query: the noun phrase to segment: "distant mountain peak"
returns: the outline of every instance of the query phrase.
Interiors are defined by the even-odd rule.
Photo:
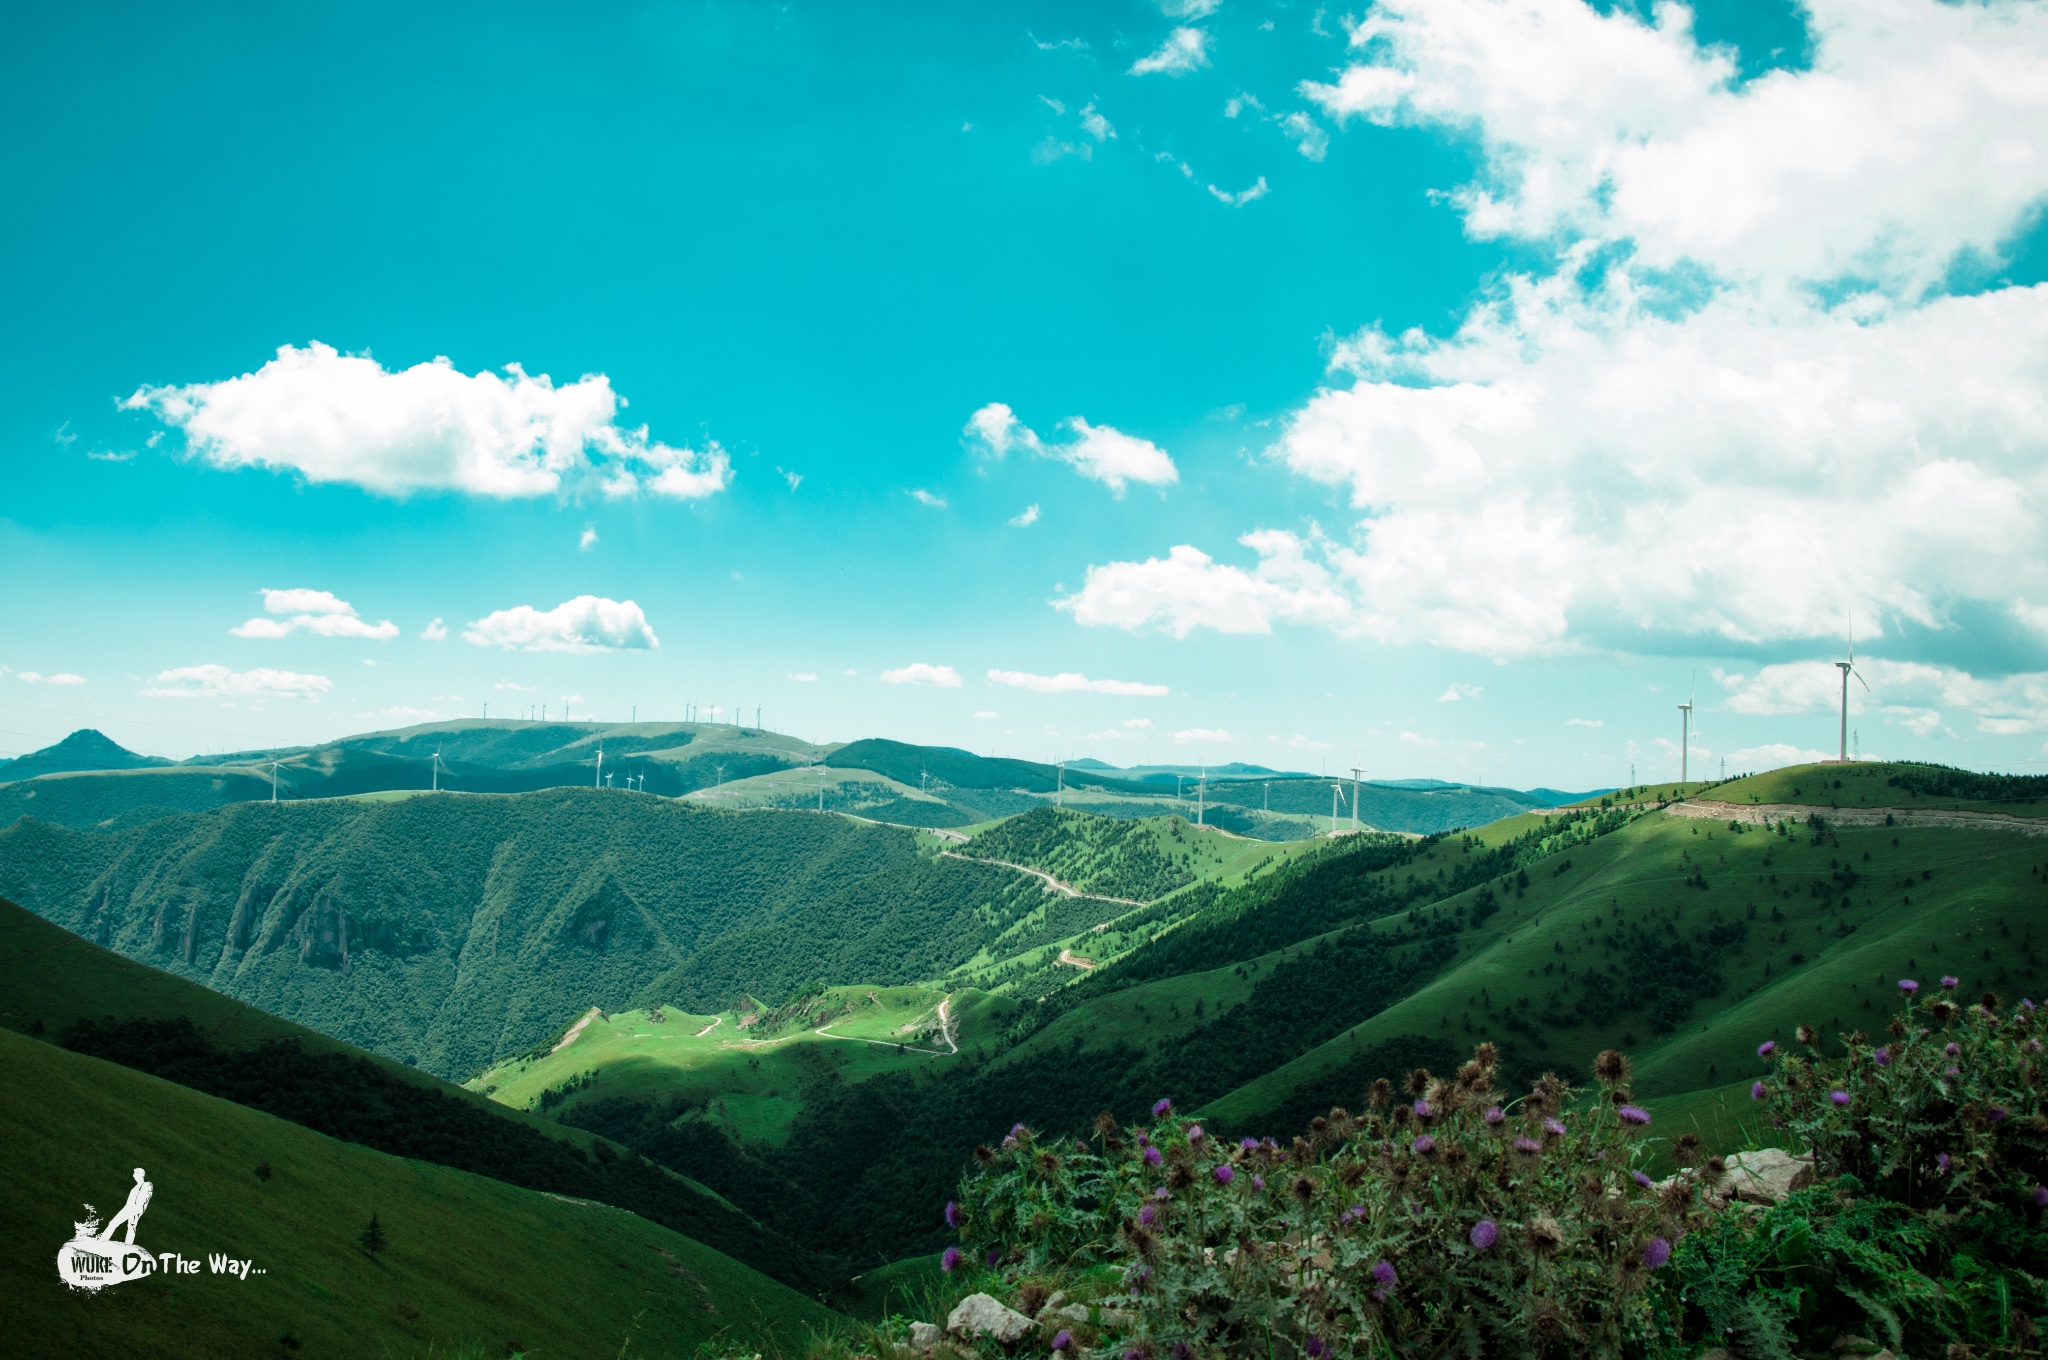
[[[20,780],[51,773],[120,770],[167,765],[173,763],[160,757],[144,756],[126,749],[97,730],[88,728],[76,730],[56,744],[0,764],[0,781]]]

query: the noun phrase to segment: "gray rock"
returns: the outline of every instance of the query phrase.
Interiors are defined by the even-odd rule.
[[[1046,1311],[1053,1316],[1071,1322],[1084,1324],[1089,1321],[1089,1309],[1085,1304],[1076,1303],[1054,1309],[1050,1308]]]
[[[1776,1204],[1790,1194],[1808,1187],[1814,1182],[1814,1167],[1811,1157],[1796,1157],[1781,1149],[1763,1149],[1736,1154],[1727,1158],[1728,1175],[1721,1192],[1743,1201],[1764,1205]]]
[[[986,1293],[976,1293],[962,1300],[949,1316],[946,1331],[962,1336],[985,1335],[993,1337],[1002,1344],[1012,1344],[1027,1334],[1032,1328],[1032,1319],[1007,1307]]]
[[[910,1324],[910,1344],[921,1350],[927,1350],[937,1345],[944,1338],[944,1330],[935,1324],[920,1321]]]

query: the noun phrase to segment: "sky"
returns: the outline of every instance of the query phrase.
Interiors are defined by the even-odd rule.
[[[1387,0],[1356,11],[1266,0],[866,5],[798,3],[58,6],[12,16],[0,83],[0,753],[30,751],[88,724],[139,751],[171,755],[291,744],[451,717],[732,718],[824,742],[878,736],[1036,759],[1221,763],[1578,789],[1675,778],[1688,695],[1694,778],[1834,755],[1850,631],[1854,753],[2028,772],[2048,763],[2048,14],[2040,4],[1869,0],[1587,6],[1582,0]]]

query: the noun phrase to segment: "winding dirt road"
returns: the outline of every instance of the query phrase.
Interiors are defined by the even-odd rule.
[[[1094,900],[1138,907],[1149,906],[1147,902],[1083,892],[1041,870],[1001,860],[965,855],[952,851],[941,851],[940,856],[975,863],[1007,868],[1039,879],[1049,891],[1057,892],[1071,898]]]

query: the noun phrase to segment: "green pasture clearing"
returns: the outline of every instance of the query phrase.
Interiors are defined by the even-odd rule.
[[[1900,762],[1852,762],[1846,765],[1834,764],[1792,766],[1734,780],[1705,796],[1717,801],[1758,804],[1797,804],[1817,808],[1884,808],[1989,812],[2028,818],[2048,818],[2048,799],[2034,798],[2015,800],[1945,796],[1895,784],[1894,779],[1910,779],[1934,767]]]
[[[622,1354],[683,1354],[718,1334],[778,1354],[800,1354],[807,1335],[839,1325],[837,1314],[698,1243],[619,1209],[511,1187],[495,1180],[346,1144],[253,1110],[10,1032],[0,1032],[0,1140],[18,1174],[0,1177],[0,1214],[11,1227],[0,1249],[0,1278],[9,1299],[6,1352],[17,1357],[289,1355],[419,1355],[458,1348],[609,1360]],[[251,1261],[262,1274],[159,1274],[85,1296],[60,1284],[53,1261],[89,1201],[111,1217],[140,1165],[156,1189],[135,1240],[153,1253],[176,1252],[204,1263],[214,1252]],[[374,1258],[357,1243],[374,1212],[389,1244]]]

